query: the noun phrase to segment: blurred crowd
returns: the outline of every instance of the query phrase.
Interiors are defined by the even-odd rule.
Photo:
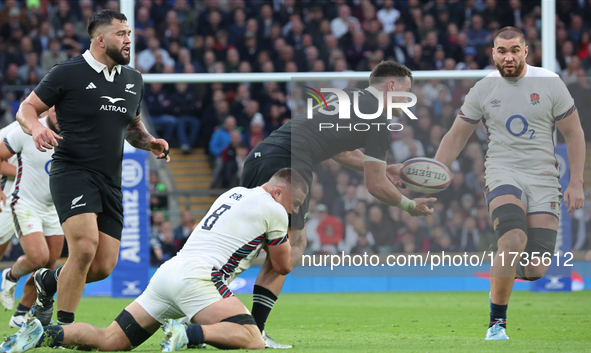
[[[529,44],[528,64],[541,66],[541,1],[451,0],[334,0],[328,1],[294,0],[252,1],[140,0],[135,2],[135,67],[143,73],[334,72],[369,71],[382,60],[392,59],[414,70],[446,70],[495,69],[490,56],[491,40],[497,30],[509,24],[522,29]],[[483,197],[483,157],[486,150],[486,129],[480,123],[467,147],[452,167],[454,181],[448,190],[439,194],[435,215],[423,218],[413,218],[395,208],[376,203],[364,187],[361,176],[329,161],[317,167],[308,223],[309,251],[330,253],[335,251],[416,252],[438,249],[463,251],[486,250],[494,246],[495,240]],[[236,185],[247,153],[272,132],[306,107],[300,90],[287,83],[268,82],[258,83],[241,82],[234,84],[146,84],[144,104],[157,133],[188,154],[196,147],[205,147],[214,171],[213,187],[230,187]],[[84,52],[90,46],[85,22],[93,12],[105,8],[119,10],[119,1],[91,0],[69,1],[47,0],[5,0],[0,3],[0,126],[12,122],[20,101],[55,64]],[[413,89],[420,104],[412,108],[418,121],[401,120],[405,130],[393,134],[390,161],[399,163],[416,156],[432,157],[475,80],[415,81]],[[591,71],[591,1],[560,1],[556,9],[556,69],[573,93],[586,133],[590,136],[591,87],[586,77]],[[164,219],[153,232],[154,257],[159,261],[182,241]],[[153,177],[151,207],[155,215],[167,208],[165,187],[157,181],[157,175]],[[591,218],[585,213],[576,217],[573,232],[582,248],[591,249],[584,225]],[[342,88],[354,83],[338,80],[314,84]]]

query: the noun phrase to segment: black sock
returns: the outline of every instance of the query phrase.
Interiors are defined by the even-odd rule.
[[[27,307],[20,303],[19,303],[16,309],[16,311],[14,315],[15,316],[25,315],[26,313],[30,311],[30,307]]]
[[[47,347],[57,347],[63,345],[64,335],[64,331],[61,326],[55,325],[57,326],[48,326],[44,327],[44,332],[39,340],[36,345],[37,348],[42,346]]]
[[[13,282],[17,282],[18,280],[18,278],[14,277],[13,273],[12,272],[12,267],[7,274],[6,277],[6,279]]]
[[[50,295],[58,290],[57,289],[57,283],[59,275],[61,271],[62,267],[59,268],[54,270],[52,270],[46,271],[43,275],[41,279],[41,281],[43,284],[45,288],[47,294]]]
[[[490,315],[490,320],[489,327],[493,326],[494,323],[500,320],[502,320],[502,322],[499,326],[506,328],[506,320],[508,304],[506,305],[498,305],[494,304],[491,302],[490,306],[491,310]]]
[[[255,285],[253,292],[253,299],[252,314],[257,325],[261,332],[264,330],[265,324],[270,313],[277,299],[277,296],[267,289],[261,286]]]
[[[201,325],[197,324],[191,324],[186,327],[186,332],[188,339],[188,346],[195,346],[204,343],[204,334]]]
[[[63,325],[65,325],[70,324],[74,322],[74,313],[67,312],[63,311],[58,311],[57,316],[58,324]]]

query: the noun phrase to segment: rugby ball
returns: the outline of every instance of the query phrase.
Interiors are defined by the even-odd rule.
[[[430,158],[414,158],[406,161],[402,166],[400,173],[401,181],[410,189],[417,192],[430,194],[439,192],[444,190],[452,183],[452,177],[448,168],[440,162]]]

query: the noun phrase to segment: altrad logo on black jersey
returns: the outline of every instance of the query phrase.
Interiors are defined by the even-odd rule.
[[[123,98],[115,98],[107,96],[101,96],[100,98],[106,99],[112,104],[105,104],[101,105],[100,110],[103,111],[110,111],[119,112],[124,114],[127,112],[127,108],[125,107],[114,105],[116,103],[121,101],[125,101],[125,99]]]

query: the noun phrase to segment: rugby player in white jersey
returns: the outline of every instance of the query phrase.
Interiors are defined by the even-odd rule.
[[[10,208],[10,193],[16,174],[16,156],[12,156],[8,161],[2,161],[0,168],[1,173],[0,180],[0,189],[5,193],[7,198],[6,203],[0,204],[0,258],[2,258],[7,248],[14,233],[12,225],[12,218]],[[0,130],[0,141],[3,141],[6,136],[14,129],[19,129],[20,125],[15,121]]]
[[[498,239],[498,251],[493,260],[490,276],[490,321],[485,340],[506,340],[506,313],[515,278],[533,281],[543,277],[548,267],[548,261],[541,261],[544,253],[546,258],[554,256],[558,225],[559,209],[562,196],[559,181],[559,173],[554,152],[553,135],[555,127],[565,136],[571,176],[570,183],[564,194],[564,201],[569,208],[568,213],[584,206],[583,179],[583,170],[585,158],[585,146],[584,135],[574,102],[565,85],[557,75],[545,69],[527,65],[525,61],[528,51],[523,33],[515,27],[505,27],[495,36],[492,54],[498,72],[492,73],[475,85],[466,96],[458,116],[449,132],[445,135],[434,158],[449,166],[457,157],[480,120],[485,124],[489,135],[488,149],[485,161],[485,195]],[[514,261],[510,252],[517,252],[522,256]]]
[[[25,255],[20,256],[12,267],[5,269],[2,273],[0,299],[2,306],[7,310],[12,310],[14,306],[14,294],[18,279],[40,268],[46,267],[53,268],[62,250],[64,238],[57,213],[51,195],[49,185],[49,173],[51,165],[53,150],[42,152],[37,149],[33,140],[21,128],[15,128],[0,143],[0,157],[1,161],[7,161],[16,156],[17,160],[17,175],[14,183],[9,192],[12,197],[10,202],[11,216],[11,222]],[[31,276],[26,282],[23,296],[15,313],[9,323],[11,327],[20,327],[25,320],[25,315],[30,309],[36,298],[36,291],[33,279]],[[47,111],[47,116],[39,120],[44,126],[58,132],[55,110],[52,108]]]
[[[233,294],[227,286],[235,277],[248,268],[261,249],[265,249],[275,271],[287,275],[291,270],[291,246],[287,235],[288,225],[288,213],[297,212],[308,194],[308,186],[303,177],[293,169],[285,168],[275,173],[267,183],[252,189],[236,187],[221,195],[213,204],[209,211],[197,226],[180,252],[157,270],[143,294],[125,308],[107,329],[99,329],[85,323],[76,323],[64,326],[42,326],[38,319],[32,318],[14,335],[7,338],[0,348],[0,352],[15,353],[38,347],[71,346],[102,351],[129,350],[138,346],[150,337],[164,323],[165,338],[162,343],[162,350],[166,352],[175,351],[185,346],[192,346],[206,343],[219,348],[232,349],[264,349],[265,345],[262,335],[248,309]],[[185,326],[172,319],[190,317],[192,324]]]

